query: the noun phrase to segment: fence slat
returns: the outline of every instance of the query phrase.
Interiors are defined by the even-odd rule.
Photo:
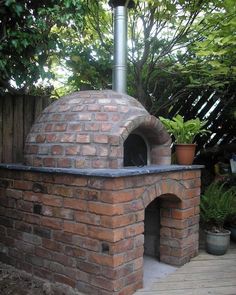
[[[34,121],[34,97],[28,96],[24,96],[24,143],[29,132]]]
[[[13,98],[10,96],[6,96],[3,102],[3,162],[9,163],[13,162],[13,157],[12,159],[13,151]]]
[[[13,130],[13,162],[22,162],[23,160],[23,148],[24,144],[23,135],[23,97],[14,97],[14,111]]]
[[[2,109],[3,103],[3,99],[1,96],[0,101],[0,162],[3,162],[2,152],[3,146],[3,114]]]

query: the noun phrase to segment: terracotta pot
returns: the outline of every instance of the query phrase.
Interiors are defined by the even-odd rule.
[[[196,146],[196,144],[177,144],[175,145],[176,151],[176,156],[178,164],[183,165],[191,165],[193,162],[195,154]]]

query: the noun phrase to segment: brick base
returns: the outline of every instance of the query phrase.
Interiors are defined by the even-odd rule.
[[[0,260],[6,263],[54,282],[60,282],[71,286],[82,292],[95,295],[124,295],[133,294],[137,289],[142,287],[144,231],[144,210],[156,197],[161,199],[160,260],[173,265],[183,265],[198,253],[199,198],[200,192],[200,170],[164,173],[112,178],[19,171],[9,170],[0,168]]]

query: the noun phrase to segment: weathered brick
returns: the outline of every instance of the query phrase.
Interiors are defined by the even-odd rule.
[[[62,244],[53,240],[49,240],[44,238],[42,240],[42,247],[53,251],[57,251],[59,252],[63,251],[63,247]],[[62,241],[63,243],[63,239],[61,239]]]
[[[80,212],[75,212],[74,215],[76,221],[79,222],[87,224],[99,225],[102,222],[100,221],[101,217],[99,215],[90,213],[86,211],[87,212],[83,212],[79,211]]]
[[[52,234],[51,235],[51,230],[44,228],[41,226],[34,226],[33,229],[33,233],[38,236],[45,238],[50,239]]]
[[[41,225],[48,228],[55,229],[61,229],[62,227],[62,220],[58,219],[59,218],[55,218],[49,217],[50,218],[44,217],[42,215],[41,220]]]
[[[87,226],[84,224],[69,222],[64,222],[63,228],[65,232],[68,232],[80,235],[87,235]]]
[[[54,145],[51,147],[51,151],[52,155],[62,155],[64,150],[64,148],[60,145]]]
[[[87,205],[88,207],[87,201],[83,200],[76,199],[72,198],[65,198],[64,201],[64,207],[69,208],[76,209],[74,210],[86,211],[87,209]]]
[[[54,274],[54,280],[57,282],[71,286],[73,288],[75,288],[76,284],[76,280],[74,280],[64,275],[58,274]]]
[[[99,253],[91,252],[88,257],[88,260],[93,263],[95,263],[99,265],[102,265],[116,267],[123,264],[125,262],[125,258],[123,254],[120,254],[113,256],[108,255]]]
[[[126,225],[132,224],[136,222],[136,215],[134,214],[125,214],[127,215],[117,216],[112,216],[114,217],[106,216],[101,216],[101,224],[103,227],[114,228],[122,227]]]
[[[123,206],[119,204],[119,205],[108,204],[96,202],[89,202],[88,204],[88,208],[89,212],[95,213],[98,214],[106,215],[110,216],[115,215],[120,215],[124,213],[124,208]]]
[[[106,228],[99,228],[95,226],[88,226],[88,235],[89,237],[97,239],[106,241],[115,242],[120,240],[124,238],[125,236],[124,230],[122,228],[120,229],[113,229],[113,230]]]
[[[190,217],[194,215],[195,214],[194,211],[194,207],[191,208],[183,210],[179,209],[172,209],[172,210],[171,214],[174,219],[182,219],[182,220]]]

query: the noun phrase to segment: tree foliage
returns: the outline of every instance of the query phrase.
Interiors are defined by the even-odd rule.
[[[235,82],[235,28],[236,24],[235,15],[235,0],[230,0],[136,0],[134,9],[129,9],[128,32],[128,93],[138,99],[153,114],[163,110],[176,99],[194,88],[204,87],[213,89],[225,87]],[[0,49],[0,86],[3,90],[32,91],[32,86],[40,79],[45,79],[64,80],[65,86],[54,90],[54,95],[59,96],[70,91],[89,88],[90,89],[111,88],[112,79],[113,21],[112,9],[108,5],[108,0],[50,0],[46,1],[14,0],[0,0],[1,38]]]
[[[0,5],[0,89],[3,92],[7,91],[14,92],[25,92],[30,90],[35,83],[40,79],[52,78],[53,76],[50,70],[50,55],[59,53],[62,48],[60,41],[59,34],[52,29],[56,26],[59,28],[67,26],[71,27],[71,20],[78,31],[83,25],[83,17],[86,7],[82,1],[70,0],[41,0],[37,1],[25,0],[1,0]]]

